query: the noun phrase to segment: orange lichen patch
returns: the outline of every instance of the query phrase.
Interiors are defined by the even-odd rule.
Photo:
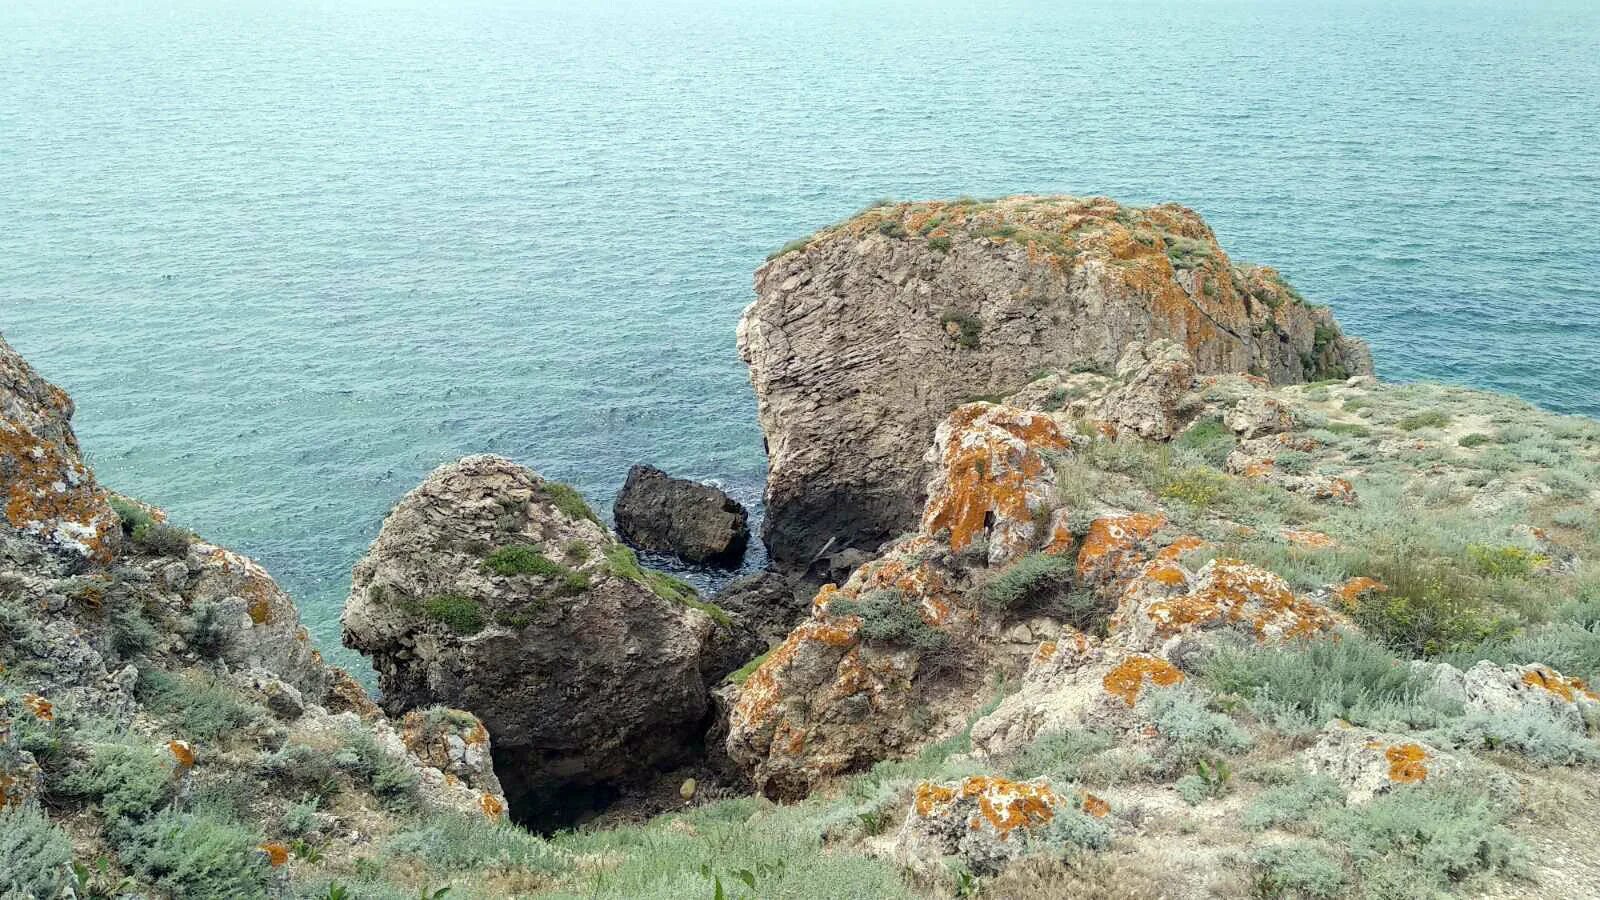
[[[1187,584],[1188,576],[1182,567],[1174,563],[1163,560],[1157,560],[1146,568],[1143,575],[1159,584],[1168,587],[1178,587]]]
[[[1208,542],[1196,535],[1182,535],[1156,553],[1155,557],[1160,560],[1171,561],[1178,561],[1184,554],[1206,547]]]
[[[1157,634],[1167,637],[1197,626],[1213,623],[1249,622],[1259,641],[1273,635],[1286,639],[1308,637],[1332,627],[1334,618],[1322,607],[1296,596],[1282,579],[1270,572],[1235,559],[1216,559],[1202,571],[1197,588],[1186,595],[1156,601],[1147,608],[1146,615],[1157,627]]]
[[[1551,693],[1570,703],[1576,702],[1579,697],[1600,701],[1600,694],[1589,688],[1581,678],[1563,676],[1558,672],[1543,666],[1535,666],[1523,674],[1521,679],[1524,684],[1542,689]]]
[[[992,776],[972,776],[963,781],[958,792],[962,799],[976,799],[979,813],[968,821],[968,828],[975,831],[986,824],[1003,839],[1018,828],[1029,828],[1048,823],[1054,816],[1054,808],[1059,802],[1055,794],[1047,785],[1013,781]]]
[[[1185,680],[1185,675],[1171,663],[1158,657],[1142,655],[1134,655],[1122,660],[1103,677],[1103,686],[1107,692],[1121,699],[1131,708],[1135,704],[1147,680],[1154,686],[1172,686]]]
[[[1240,474],[1247,478],[1265,478],[1271,476],[1275,470],[1275,461],[1269,458],[1253,460],[1246,464]]]
[[[168,741],[167,746],[179,769],[188,769],[194,766],[196,759],[192,746],[186,741],[174,739]]]
[[[37,694],[27,693],[22,696],[22,702],[39,721],[53,721],[55,717],[53,702]]]
[[[946,804],[955,798],[956,790],[939,784],[923,781],[916,786],[914,794],[914,807],[918,815],[925,818],[933,814],[935,809]]]
[[[505,804],[495,796],[486,793],[481,796],[479,803],[480,809],[486,818],[497,820],[505,816]]]
[[[1053,641],[1046,641],[1041,643],[1035,652],[1033,658],[1035,662],[1043,662],[1054,656],[1058,648],[1057,642]]]
[[[478,746],[488,743],[490,736],[485,726],[482,722],[475,719],[473,727],[468,732],[462,736],[464,742],[469,746]]]
[[[1347,505],[1355,504],[1357,498],[1354,486],[1348,480],[1341,478],[1332,478],[1318,486],[1312,493],[1314,498],[1336,502]]]
[[[731,715],[745,722],[763,722],[772,715],[783,695],[783,687],[778,676],[812,643],[839,650],[853,647],[857,642],[856,633],[860,625],[859,617],[852,616],[837,620],[811,619],[796,627],[790,634],[745,681]]]
[[[270,867],[281,867],[287,863],[289,856],[288,848],[283,844],[275,842],[271,842],[260,845],[259,849],[265,854]]]
[[[1386,592],[1388,589],[1386,585],[1377,579],[1366,576],[1359,576],[1350,579],[1333,589],[1332,593],[1340,606],[1346,609],[1354,608],[1366,594],[1373,592]]]
[[[1048,415],[980,402],[958,407],[940,427],[935,439],[942,452],[942,467],[933,480],[921,524],[921,533],[932,536],[948,530],[950,548],[961,551],[981,534],[989,533],[992,546],[1005,546],[1007,554],[1027,548],[1008,546],[1035,537],[1030,503],[1047,498],[1045,478],[1050,469],[1040,451],[1068,449],[1071,443]]]
[[[257,596],[249,601],[247,609],[248,614],[253,623],[257,625],[269,624],[271,615],[270,601],[264,596]]]
[[[1407,743],[1387,747],[1384,752],[1389,764],[1388,776],[1391,781],[1399,783],[1415,783],[1423,781],[1427,778],[1428,770],[1425,764],[1427,753],[1421,746],[1413,743]]]
[[[20,422],[0,419],[0,479],[5,485],[5,517],[12,527],[41,537],[98,563],[110,562],[116,546],[121,521],[110,507],[108,493],[97,486],[90,471],[81,461],[75,444],[45,438]]]
[[[1084,538],[1077,560],[1077,572],[1081,582],[1092,585],[1104,585],[1112,582],[1126,569],[1139,560],[1138,550],[1141,544],[1150,539],[1167,521],[1164,515],[1152,513],[1135,513],[1124,515],[1103,516],[1094,520]]]
[[[1110,804],[1105,800],[1091,793],[1085,791],[1080,793],[1079,800],[1080,808],[1091,817],[1098,818],[1104,818],[1110,811]]]
[[[1307,530],[1286,529],[1281,532],[1284,539],[1293,544],[1310,549],[1324,549],[1338,546],[1338,542],[1333,538],[1325,533]]]
[[[21,805],[24,801],[25,797],[20,787],[21,779],[6,772],[0,771],[0,811],[14,805]]]
[[[1076,538],[1071,529],[1069,516],[1062,514],[1065,510],[1058,510],[1052,519],[1050,533],[1042,552],[1052,555],[1065,555],[1071,553],[1076,542]]]

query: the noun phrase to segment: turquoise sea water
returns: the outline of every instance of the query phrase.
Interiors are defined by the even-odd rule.
[[[0,331],[79,402],[78,432],[104,482],[167,507],[177,520],[260,558],[299,599],[317,640],[332,650],[349,571],[390,505],[431,467],[467,452],[502,452],[573,483],[604,507],[634,461],[721,481],[746,502],[759,498],[763,464],[752,396],[732,338],[755,268],[770,249],[877,199],[1036,192],[1103,193],[1132,202],[1180,201],[1203,212],[1233,256],[1273,264],[1372,343],[1384,377],[1442,379],[1513,391],[1551,409],[1600,414],[1600,5],[1588,0],[1481,2],[1023,2],[414,2],[267,0],[120,3],[10,0],[0,5]]]

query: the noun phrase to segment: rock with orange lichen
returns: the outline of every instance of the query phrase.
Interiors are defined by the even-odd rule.
[[[812,618],[798,626],[745,681],[730,711],[726,746],[729,756],[768,797],[795,799],[830,779],[914,748],[934,736],[918,717],[932,710],[962,710],[978,701],[967,667],[943,668],[947,661],[978,650],[970,643],[978,620],[973,607],[965,605],[958,573],[949,567],[950,554],[925,537],[906,542],[857,570],[841,588],[826,584],[814,598]],[[883,621],[921,622],[916,634],[880,632],[861,612],[876,606]]]
[[[1458,772],[1462,767],[1459,759],[1409,735],[1393,734],[1356,727],[1336,719],[1323,728],[1314,744],[1300,754],[1301,767],[1309,773],[1330,778],[1342,788],[1349,803],[1364,803],[1401,785],[1414,784]]]
[[[1195,369],[1193,357],[1182,345],[1166,339],[1159,339],[1148,342],[1134,341],[1126,346],[1116,368],[1117,384],[1100,398],[1090,413],[1091,419],[1111,425],[1120,434],[1135,434],[1147,440],[1169,440],[1181,430],[1199,409],[1199,401],[1192,393],[1195,383]]]
[[[109,496],[83,461],[70,422],[75,407],[66,393],[43,378],[0,337],[0,502],[4,503],[3,525],[37,539],[52,549],[97,564],[109,563],[121,547],[120,520],[109,504]]]
[[[1152,541],[1168,519],[1159,513],[1127,513],[1101,516],[1092,521],[1079,549],[1076,568],[1079,586],[1115,592],[1128,578],[1132,577],[1152,549]]]
[[[1468,711],[1494,715],[1514,714],[1532,711],[1547,716],[1579,736],[1587,734],[1588,722],[1600,723],[1600,692],[1580,678],[1565,675],[1544,664],[1511,665],[1482,660],[1464,672],[1447,664],[1436,665],[1431,672],[1433,689],[1439,697],[1461,703]]]
[[[1116,615],[1120,643],[1133,649],[1154,650],[1170,643],[1173,639],[1192,632],[1226,629],[1241,633],[1261,642],[1288,642],[1327,632],[1343,620],[1317,600],[1297,595],[1281,576],[1239,560],[1220,558],[1209,561],[1190,579],[1176,562],[1158,560],[1154,573],[1148,572],[1130,586]],[[1185,577],[1167,579],[1165,574],[1170,569]]]
[[[1361,343],[1343,336],[1327,312],[1299,301],[1270,268],[1233,264],[1199,215],[1180,206],[1126,207],[1106,198],[1014,197],[990,202],[930,202],[882,205],[816,235],[801,249],[776,256],[756,272],[756,298],[741,318],[737,343],[750,372],[769,455],[764,537],[779,566],[803,566],[827,544],[871,549],[912,526],[920,512],[919,493],[930,472],[921,455],[947,411],[969,398],[1015,391],[1042,370],[1113,369],[1129,342],[1168,339],[1183,347],[1200,373],[1262,371],[1275,384],[1370,372],[1370,359]]]
[[[1245,441],[1292,431],[1295,424],[1292,411],[1283,401],[1264,392],[1259,391],[1248,394],[1224,412],[1223,424]]]
[[[939,426],[927,458],[933,470],[921,524],[923,535],[947,536],[946,544],[958,553],[979,539],[986,541],[988,564],[997,567],[1022,556],[1043,539],[1035,509],[1049,509],[1054,496],[1054,471],[1045,454],[1070,450],[1070,442],[1053,419],[1046,415],[987,403],[973,403],[958,408]]]
[[[494,770],[489,731],[479,719],[466,711],[436,707],[425,711],[416,709],[405,714],[399,726],[399,733],[408,753],[424,767],[422,783],[438,790],[448,789],[465,797],[453,797],[450,805],[476,811],[489,818],[498,819],[505,815],[507,808],[502,788]]]
[[[1296,449],[1296,442],[1284,440],[1289,436],[1280,434],[1262,441],[1248,443],[1230,453],[1225,464],[1226,471],[1250,479],[1261,481],[1289,491],[1304,494],[1315,500],[1347,506],[1358,506],[1359,498],[1353,484],[1343,477],[1314,473],[1306,474],[1286,471],[1276,464],[1276,454],[1286,449]],[[1315,450],[1315,444],[1302,444],[1298,446],[1308,446]]]
[[[1059,815],[1077,814],[1067,799],[1056,792],[1048,779],[1014,781],[994,776],[973,776],[957,782],[940,783],[924,781],[914,787],[911,805],[894,844],[895,860],[916,871],[936,872],[947,857],[957,857],[975,874],[991,874],[1034,849],[1034,838],[1042,834]]]

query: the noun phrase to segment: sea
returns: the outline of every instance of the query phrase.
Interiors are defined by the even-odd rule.
[[[719,483],[758,512],[765,464],[753,397],[733,337],[756,268],[773,248],[879,200],[1051,192],[1182,203],[1202,212],[1234,258],[1271,264],[1373,346],[1382,378],[1440,380],[1512,392],[1550,410],[1600,416],[1600,4],[1590,0],[692,0],[0,0],[0,333],[77,401],[76,432],[102,482],[166,508],[174,521],[260,559],[298,600],[316,642],[341,663],[367,671],[337,638],[350,572],[394,502],[435,466],[471,452],[502,453],[575,485],[605,513],[632,463]],[[726,573],[687,573],[712,588]]]

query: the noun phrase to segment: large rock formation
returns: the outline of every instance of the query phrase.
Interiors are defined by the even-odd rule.
[[[177,866],[135,872],[160,887],[130,882],[129,893],[166,896],[265,896],[293,836],[312,844],[336,836],[393,832],[386,806],[424,817],[444,810],[501,822],[507,806],[493,772],[483,763],[491,749],[485,727],[467,712],[437,708],[419,712],[400,729],[379,710],[351,675],[327,663],[314,647],[292,600],[256,561],[165,523],[161,510],[103,490],[81,456],[70,424],[72,402],[0,340],[0,468],[8,504],[0,529],[0,808],[37,805],[74,823],[74,838],[94,857],[110,855],[131,872],[128,838],[155,815],[190,815],[196,797],[237,797],[243,819],[237,827],[265,842],[222,874]],[[108,786],[137,782],[138,802],[111,802],[79,782],[113,770]],[[0,870],[34,860],[13,855]],[[328,857],[343,856],[342,844],[327,844]]]
[[[1106,198],[1016,197],[992,202],[913,203],[877,206],[766,263],[755,275],[757,299],[745,312],[739,327],[739,351],[749,365],[770,460],[763,535],[777,564],[802,567],[834,537],[837,545],[871,549],[915,524],[928,472],[921,458],[936,425],[952,408],[969,399],[1012,392],[1043,371],[1112,370],[1129,341],[1168,337],[1187,349],[1198,373],[1254,372],[1278,384],[1369,373],[1372,362],[1363,342],[1343,336],[1327,309],[1309,305],[1270,268],[1231,262],[1199,215],[1180,206],[1124,207]]]
[[[657,468],[636,464],[630,469],[625,483],[614,505],[614,519],[618,535],[633,546],[643,550],[672,553],[690,562],[706,562],[736,566],[743,557],[749,537],[746,511],[738,502],[716,487],[670,476]]]
[[[623,786],[685,759],[706,726],[709,683],[743,660],[739,653],[717,655],[720,611],[696,600],[688,586],[640,568],[631,551],[606,531],[571,489],[545,480],[527,468],[495,456],[472,456],[437,469],[394,508],[366,556],[357,564],[343,618],[345,643],[371,657],[379,673],[383,706],[393,714],[439,702],[469,710],[483,719],[494,738],[496,766],[516,816],[536,824],[563,824]]]

